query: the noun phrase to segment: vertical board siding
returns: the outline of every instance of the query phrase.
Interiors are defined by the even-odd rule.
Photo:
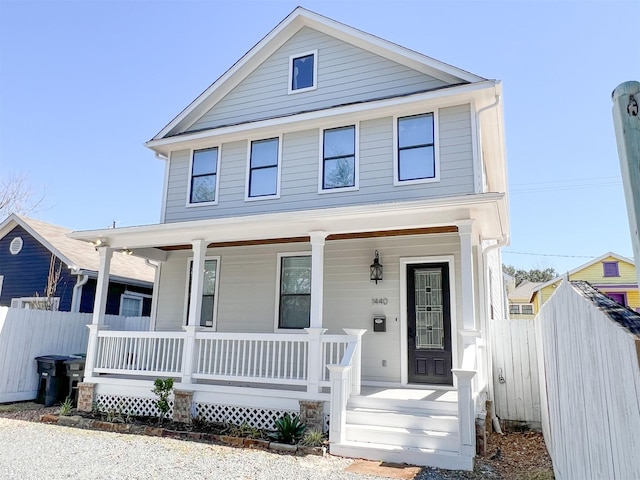
[[[536,318],[536,329],[540,344],[539,351],[544,360],[540,377],[543,401],[543,430],[548,448],[553,461],[556,479],[598,479],[602,478],[621,479],[640,478],[640,463],[637,456],[640,450],[640,367],[636,343],[637,339],[576,291],[567,282],[563,282],[549,301],[545,304]]]
[[[307,27],[303,28],[286,42],[273,54],[235,87],[208,112],[191,126],[188,131],[207,129],[312,110],[327,108],[347,103],[360,102],[388,96],[400,95],[447,86],[444,82]],[[289,68],[289,56],[318,49],[317,89],[302,93],[288,94]]]
[[[504,420],[526,422],[537,428],[541,422],[541,414],[537,352],[534,320],[506,320],[490,321],[490,327],[493,345],[493,377],[496,415]],[[500,374],[506,382],[500,383],[499,378]]]
[[[35,357],[45,355],[68,355],[86,352],[88,336],[87,325],[91,323],[91,314],[85,314],[0,307],[0,382],[0,403],[13,401],[30,400],[36,398],[39,379]],[[104,323],[114,330],[149,330],[149,317],[130,318],[107,316]]]
[[[444,197],[474,193],[473,156],[470,104],[438,109],[439,129],[440,181],[433,183],[393,186],[393,117],[386,117],[359,122],[359,190],[318,194],[320,153],[320,129],[311,129],[286,133],[282,136],[281,197],[245,202],[247,152],[248,142],[242,141],[222,144],[219,172],[218,205],[186,207],[188,197],[190,150],[172,151],[164,222],[171,222],[322,208]],[[349,122],[327,123],[327,128],[346,126]]]

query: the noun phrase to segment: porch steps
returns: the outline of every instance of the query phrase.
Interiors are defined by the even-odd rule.
[[[459,450],[457,401],[444,401],[440,399],[428,400],[420,398],[395,398],[391,396],[384,398],[369,395],[351,396],[347,405],[345,442],[331,445],[331,453],[343,456],[398,463],[402,463],[451,469],[473,469],[473,462],[471,458],[461,456]]]

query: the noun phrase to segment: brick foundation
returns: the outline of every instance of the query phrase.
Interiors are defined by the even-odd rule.
[[[78,394],[77,407],[78,411],[91,412],[93,408],[94,391],[95,385],[94,383],[87,383],[81,382],[77,384],[78,390]]]
[[[187,424],[191,424],[192,420],[191,412],[193,400],[193,391],[179,390],[174,389],[173,421],[179,422]]]
[[[307,426],[308,430],[316,430],[322,432],[324,429],[324,402],[320,401],[309,401],[299,400],[300,416],[300,420]]]
[[[480,456],[485,456],[488,449],[488,437],[492,427],[491,420],[492,402],[487,400],[484,415],[476,418],[475,422],[476,432],[476,454]]]

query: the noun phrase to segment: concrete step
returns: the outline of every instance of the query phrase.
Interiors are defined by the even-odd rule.
[[[469,457],[463,457],[458,452],[424,448],[403,447],[390,445],[349,441],[341,443],[331,444],[330,453],[338,456],[396,463],[405,463],[413,465],[428,466],[453,470],[473,470],[473,459]]]
[[[458,430],[458,416],[443,412],[429,412],[422,410],[409,409],[401,410],[378,409],[374,408],[356,407],[346,411],[346,421],[348,424],[365,425],[373,425],[433,430],[456,433]]]
[[[345,437],[347,441],[395,446],[451,451],[458,451],[458,434],[450,432],[433,430],[373,425],[356,425],[347,423],[346,428]]]

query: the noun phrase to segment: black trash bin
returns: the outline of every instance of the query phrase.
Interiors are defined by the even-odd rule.
[[[84,372],[86,359],[86,355],[82,354],[75,354],[70,356],[70,358],[64,362],[66,369],[66,375],[68,379],[68,396],[72,401],[75,407],[77,403],[77,386],[79,382],[82,382],[84,376]]]
[[[40,403],[46,406],[50,406],[59,401],[64,401],[68,393],[68,381],[64,362],[70,358],[66,356],[56,355],[43,355],[35,358],[40,376],[38,392],[36,403]]]

